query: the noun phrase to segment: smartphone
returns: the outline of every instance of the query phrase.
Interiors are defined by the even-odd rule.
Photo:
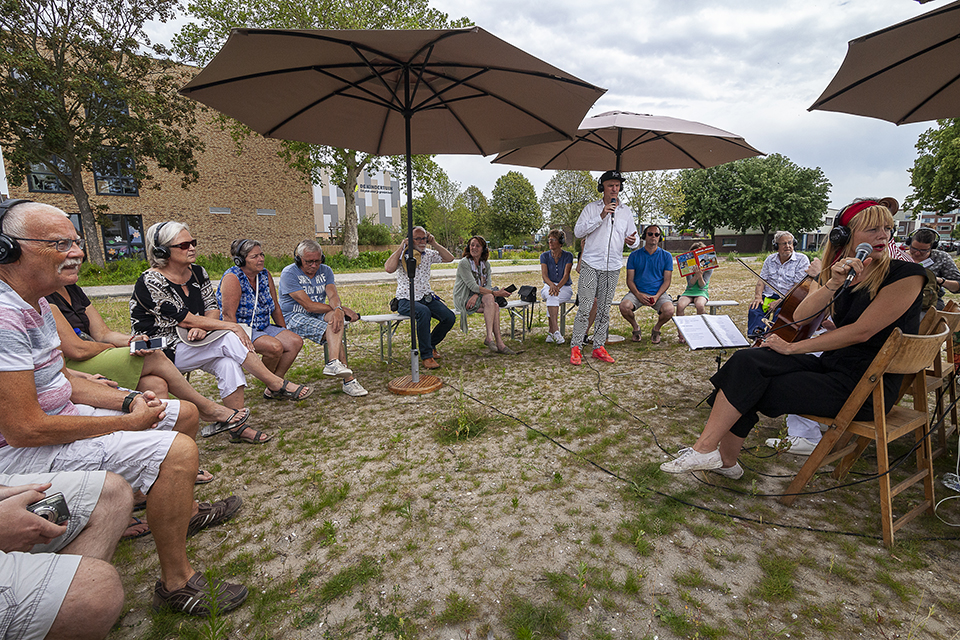
[[[163,336],[145,341],[135,341],[130,344],[130,353],[132,354],[140,350],[149,350],[164,349],[166,346],[166,340]]]
[[[69,519],[70,513],[63,494],[58,492],[36,502],[27,505],[26,509],[57,525],[61,524]]]
[[[516,285],[512,284],[504,288],[504,290],[511,294],[515,292],[517,290]]]

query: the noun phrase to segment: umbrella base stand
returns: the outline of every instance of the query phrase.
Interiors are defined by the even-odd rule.
[[[443,386],[442,380],[438,377],[430,375],[420,375],[418,382],[414,383],[411,375],[407,375],[392,380],[388,385],[389,392],[399,395],[420,395],[436,391]]]

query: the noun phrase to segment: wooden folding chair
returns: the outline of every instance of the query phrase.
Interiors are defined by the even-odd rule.
[[[952,334],[960,328],[960,311],[949,312],[946,306],[944,310],[936,312],[934,321],[925,333],[922,327],[920,333],[925,335],[932,332],[933,328],[938,325],[940,320],[945,321],[951,333],[945,343],[946,360],[942,356],[934,359],[932,366],[926,370],[927,392],[935,391],[940,400],[936,403],[931,420],[939,425],[935,432],[932,444],[933,448],[932,455],[934,460],[947,450],[947,438],[958,430],[958,410],[956,406],[956,378],[954,366],[954,349]],[[946,408],[952,406],[948,416]],[[956,309],[956,304],[950,301]]]
[[[833,473],[834,478],[841,480],[871,441],[877,442],[878,479],[880,486],[881,520],[884,544],[892,546],[895,531],[924,511],[933,514],[934,494],[930,438],[927,434],[929,420],[926,389],[925,370],[939,354],[943,343],[951,334],[945,321],[940,320],[937,332],[930,335],[904,335],[898,328],[890,335],[836,417],[806,415],[811,419],[830,426],[781,499],[781,503],[790,506],[821,466],[840,460]],[[917,471],[895,486],[891,487],[888,444],[911,432],[915,436]],[[904,374],[903,388],[909,386],[913,394],[913,409],[896,405],[885,415],[883,379],[884,374]],[[922,481],[924,486],[924,501],[893,521],[892,499],[909,487]],[[872,400],[875,418],[869,421],[854,420],[863,403]]]

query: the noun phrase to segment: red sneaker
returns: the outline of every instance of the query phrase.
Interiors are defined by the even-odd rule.
[[[570,363],[574,365],[581,365],[582,359],[581,348],[578,346],[573,346],[571,350]]]
[[[592,353],[592,357],[609,363],[614,363],[615,359],[610,356],[603,346],[593,349]]]

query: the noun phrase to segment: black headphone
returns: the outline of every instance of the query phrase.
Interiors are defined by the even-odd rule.
[[[795,237],[792,242],[794,248],[798,247],[798,242]],[[774,239],[772,242],[774,249],[778,249],[778,245],[776,240]]]
[[[835,217],[833,229],[829,233],[829,240],[833,246],[838,248],[842,247],[848,243],[852,237],[852,233],[848,226],[844,226],[839,224],[844,212],[850,207],[861,203],[855,202],[843,208]],[[884,198],[870,206],[878,205],[886,208],[893,213],[898,210],[899,205],[891,198]],[[894,239],[894,229],[890,230],[890,240]],[[892,203],[885,202],[892,199]],[[854,217],[860,213],[858,212]]]
[[[607,171],[602,174],[598,180],[597,187],[598,192],[603,193],[603,183],[608,180],[619,180],[622,189],[624,180],[620,171],[615,170],[613,171]]]
[[[301,241],[295,249],[294,254],[294,261],[297,267],[302,269],[303,264],[300,254],[301,247],[303,246],[305,241]],[[325,254],[321,249],[320,251],[321,255],[321,259],[320,263],[325,265]]]
[[[7,234],[3,233],[2,228],[3,219],[11,208],[20,204],[34,202],[26,199],[9,199],[0,203],[0,264],[8,264],[14,262],[19,259],[22,251],[18,241]]]
[[[234,263],[237,267],[243,268],[246,264],[246,257],[243,253],[243,249],[246,244],[253,241],[249,239],[238,240],[239,243],[236,247],[236,252],[233,259]]]
[[[927,227],[924,227],[914,232],[907,240],[907,246],[911,246],[914,239],[917,234],[923,231],[928,231],[935,236],[929,247],[930,251],[937,249],[939,245],[940,239],[939,233],[935,230]]]
[[[154,236],[154,245],[152,248],[152,254],[156,259],[163,260],[168,260],[171,256],[171,252],[169,247],[160,244],[159,235],[161,229],[168,223],[165,221],[157,226]]]

